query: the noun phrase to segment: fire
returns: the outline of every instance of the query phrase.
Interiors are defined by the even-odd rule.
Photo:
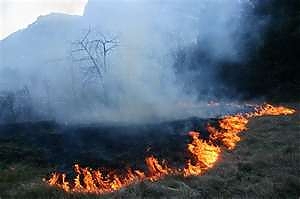
[[[137,170],[127,169],[124,173],[120,174],[116,171],[112,171],[106,175],[99,170],[94,170],[88,167],[84,168],[75,163],[74,167],[74,171],[76,175],[72,182],[66,181],[66,174],[54,173],[48,181],[49,185],[57,187],[67,192],[80,193],[88,193],[101,194],[113,192],[130,185],[144,180],[148,180],[155,181],[161,179],[167,175],[172,174],[175,170],[168,168],[164,162],[161,165],[158,160],[152,156],[145,159],[148,170],[147,176],[144,172]]]
[[[208,125],[207,129],[210,134],[209,139],[206,141],[200,138],[202,133],[196,132],[190,132],[189,134],[191,141],[187,146],[187,151],[189,156],[183,168],[172,168],[168,166],[165,160],[161,161],[161,162],[153,156],[148,157],[144,160],[148,171],[133,170],[132,168],[127,168],[124,172],[116,171],[105,172],[100,170],[94,170],[88,167],[84,168],[77,164],[74,167],[75,178],[69,181],[65,173],[53,173],[49,180],[46,181],[50,186],[54,186],[67,192],[76,193],[85,193],[102,194],[114,192],[130,185],[138,183],[145,180],[156,181],[170,175],[180,175],[185,177],[202,175],[208,170],[214,167],[221,153],[221,146],[224,146],[228,150],[233,150],[241,139],[239,134],[247,129],[247,125],[250,119],[254,117],[267,116],[289,115],[295,113],[295,110],[281,106],[275,107],[269,104],[265,104],[256,108],[254,112],[229,116],[226,116],[220,119],[218,127],[215,127]]]
[[[188,134],[192,137],[192,141],[188,146],[188,152],[190,153],[191,157],[186,164],[185,169],[184,167],[183,174],[184,176],[199,175],[203,174],[208,169],[213,167],[218,158],[221,151],[219,147],[210,144],[200,139],[199,140],[200,133],[196,132],[191,132]]]
[[[246,130],[247,130],[247,125],[249,121],[247,118],[242,115],[238,114],[240,115],[231,116],[227,116],[219,120],[219,125],[220,129],[219,130],[212,126],[208,125],[207,129],[210,134],[210,138],[211,142],[216,143],[220,143],[230,150],[234,149],[236,145],[240,140],[239,132],[240,133]]]
[[[151,156],[145,159],[146,163],[149,173],[149,180],[153,181],[158,180],[170,174],[175,172],[176,171],[170,168],[166,165],[165,160],[161,165],[158,161],[154,156]]]
[[[287,115],[295,114],[296,110],[289,108],[281,106],[279,106],[275,107],[269,104],[265,104],[259,107],[255,108],[255,112],[247,114],[245,114],[249,117],[267,116],[272,116]]]
[[[281,106],[275,107],[269,104],[265,104],[255,108],[255,111],[250,113],[240,114],[235,115],[231,116],[225,116],[219,120],[219,125],[220,129],[208,125],[207,129],[210,134],[210,138],[211,142],[216,143],[220,143],[225,146],[229,151],[235,148],[237,143],[241,140],[239,134],[247,129],[247,125],[250,119],[254,117],[268,116],[289,115],[294,114],[296,111],[293,109]]]

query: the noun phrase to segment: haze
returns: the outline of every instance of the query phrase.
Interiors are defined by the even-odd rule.
[[[243,56],[246,52],[244,42],[250,40],[249,36],[251,31],[251,36],[258,31],[253,29],[249,15],[252,9],[247,0],[141,0],[137,1],[121,0],[108,1],[104,0],[89,0],[82,16],[74,16],[62,14],[52,14],[40,17],[24,30],[16,32],[0,42],[0,91],[5,98],[21,110],[24,120],[31,120],[26,112],[30,112],[33,119],[52,119],[58,121],[72,121],[87,122],[108,121],[143,122],[191,117],[194,116],[209,117],[213,111],[207,107],[207,101],[214,99],[220,99],[221,94],[228,95],[229,91],[224,92],[223,85],[216,78],[218,63],[222,61],[231,62],[242,61]],[[88,36],[89,40],[98,39],[105,35],[108,39],[117,38],[119,45],[106,58],[106,64],[104,68],[102,49],[98,49],[95,57],[99,60],[99,66],[104,75],[98,76],[88,53],[82,52],[82,47],[78,46],[78,41],[84,38],[89,28],[93,31]],[[32,8],[49,8],[58,4],[62,8],[69,7],[72,3],[44,2],[42,3],[32,3]],[[73,54],[77,50],[84,54]],[[95,49],[93,45],[88,49]],[[18,120],[22,120],[21,113]],[[218,94],[217,98],[214,93]]]

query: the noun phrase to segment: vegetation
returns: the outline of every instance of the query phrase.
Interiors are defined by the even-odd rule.
[[[259,43],[254,46],[249,43],[249,56],[244,63],[230,64],[224,66],[222,71],[221,76],[230,87],[233,88],[249,97],[265,96],[271,99],[282,100],[296,100],[300,99],[300,72],[298,55],[300,51],[300,1],[294,0],[283,1],[279,0],[272,0],[267,2],[255,1],[256,7],[255,14],[257,17],[257,21],[253,23],[254,27],[253,30],[259,29],[259,22],[264,20],[267,24],[263,29]]]
[[[188,92],[197,92],[203,98],[208,96],[212,98],[231,97],[235,99],[239,96],[248,99],[263,97],[269,100],[276,101],[296,101],[300,99],[300,69],[299,65],[300,41],[300,1],[296,0],[275,0],[265,1],[253,0],[254,11],[247,14],[246,22],[241,30],[235,30],[241,35],[237,38],[239,42],[237,46],[235,59],[226,59],[216,60],[207,50],[207,44],[202,41],[198,41],[193,45],[178,51],[176,55],[177,60],[174,67],[177,71],[178,77],[185,82]]]
[[[184,179],[180,177],[169,177],[165,180],[153,183],[147,182],[135,185],[115,193],[103,196],[68,194],[50,187],[45,184],[42,180],[54,167],[43,163],[37,149],[31,146],[19,146],[19,139],[4,140],[0,140],[1,153],[0,164],[0,198],[11,199],[17,198],[36,199],[44,198],[47,199],[74,199],[111,198],[233,198],[299,198],[300,194],[300,169],[299,165],[300,159],[300,122],[300,114],[292,116],[270,117],[257,118],[251,121],[248,131],[243,134],[243,140],[234,151],[223,153],[217,166],[213,169],[203,176]],[[8,157],[11,161],[6,161]]]

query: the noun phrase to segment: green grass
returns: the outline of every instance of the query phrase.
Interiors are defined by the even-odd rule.
[[[298,199],[300,196],[300,114],[292,116],[270,117],[257,118],[251,121],[247,132],[243,133],[242,140],[234,151],[222,153],[220,160],[214,169],[211,170],[203,176],[199,177],[192,177],[184,179],[180,177],[169,177],[161,181],[153,183],[145,182],[120,190],[119,192],[102,196],[71,194],[67,194],[59,190],[50,187],[42,182],[42,178],[54,168],[48,166],[36,164],[32,164],[35,160],[39,161],[41,158],[34,156],[38,153],[29,147],[15,145],[11,142],[0,142],[0,152],[2,159],[0,159],[0,199],[7,199],[82,199],[105,198],[196,198],[287,198],[293,198]],[[13,157],[20,157],[20,153],[24,160],[12,160]],[[10,161],[4,160],[3,157],[10,158]]]

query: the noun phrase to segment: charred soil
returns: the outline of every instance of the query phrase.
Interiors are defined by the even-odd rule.
[[[179,177],[170,177],[158,182],[144,182],[134,185],[115,193],[101,196],[90,195],[70,194],[50,187],[42,181],[46,174],[51,172],[55,169],[67,172],[73,163],[81,163],[96,167],[103,165],[117,168],[126,166],[143,167],[143,158],[149,151],[159,157],[167,157],[169,162],[182,162],[184,148],[188,140],[186,133],[191,130],[202,131],[207,121],[194,118],[189,120],[164,123],[158,125],[128,126],[113,127],[105,126],[62,126],[52,123],[17,124],[0,127],[0,198],[88,198],[220,198],[298,198],[300,194],[300,117],[298,113],[290,116],[270,117],[255,118],[250,121],[249,128],[242,136],[242,140],[237,146],[235,150],[222,153],[220,159],[215,167],[202,176],[185,178]]]

